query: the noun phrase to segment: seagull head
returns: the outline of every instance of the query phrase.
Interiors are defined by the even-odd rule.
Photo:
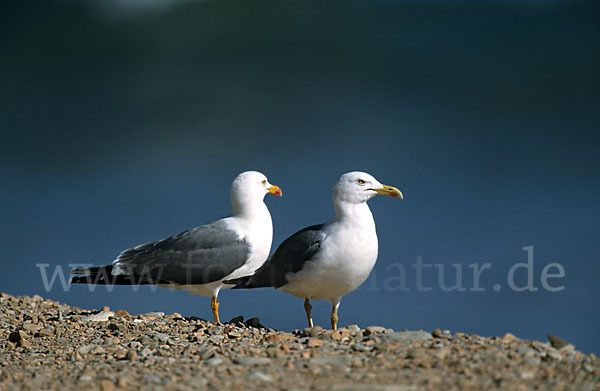
[[[367,201],[376,195],[386,195],[393,198],[403,199],[403,195],[400,190],[394,187],[385,185],[381,183],[371,175],[367,173],[358,171],[353,171],[342,175],[334,187],[333,192],[334,200],[337,200],[355,204],[362,203]]]
[[[271,194],[281,196],[282,192],[278,186],[272,185],[264,174],[256,171],[247,171],[238,175],[233,181],[231,189],[231,197],[233,205],[241,206],[261,202],[266,194]]]

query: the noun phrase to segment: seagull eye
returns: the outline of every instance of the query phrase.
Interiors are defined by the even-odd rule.
[[[261,183],[264,185],[268,184],[267,183],[267,180],[265,179],[264,181],[263,179]]]
[[[361,179],[358,179],[357,182],[359,185],[364,185],[366,183],[365,180]]]

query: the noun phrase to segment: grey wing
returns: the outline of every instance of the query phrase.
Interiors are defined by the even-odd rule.
[[[205,284],[222,279],[246,263],[250,253],[250,245],[245,239],[240,239],[237,233],[218,221],[213,223],[194,228],[165,239],[145,244],[123,251],[113,263],[114,267],[119,269],[121,273],[128,275],[135,275],[162,283],[187,284]]]
[[[256,287],[271,287],[278,288],[287,283],[286,273],[295,273],[301,270],[306,262],[309,262],[319,251],[321,247],[321,243],[325,236],[322,229],[324,225],[320,224],[302,229],[285,240],[277,249],[270,259],[260,268],[255,273],[247,283],[247,288]]]

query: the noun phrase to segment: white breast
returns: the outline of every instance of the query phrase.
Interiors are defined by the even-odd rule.
[[[242,217],[231,217],[227,222],[231,228],[240,233],[240,238],[244,239],[251,245],[249,258],[244,265],[228,276],[223,279],[233,279],[253,274],[266,260],[269,254],[271,248],[273,233],[272,218],[265,204],[261,204],[265,207],[260,209],[257,214],[252,216],[252,218]]]
[[[279,289],[301,298],[320,299],[334,301],[357,288],[367,279],[376,262],[378,251],[378,243],[374,224],[353,224],[347,221],[335,221],[324,228],[326,237],[321,244],[321,250],[313,260],[304,264],[300,272],[286,276],[289,282]]]

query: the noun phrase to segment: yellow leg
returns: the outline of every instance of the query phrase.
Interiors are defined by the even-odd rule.
[[[310,328],[314,327],[313,320],[312,321],[311,311],[312,307],[309,302],[308,298],[306,298],[304,304],[304,308],[306,312],[307,316],[308,324]]]
[[[331,318],[331,322],[332,330],[337,330],[338,316],[338,306],[337,304],[332,306]]]
[[[216,324],[220,323],[218,310],[219,306],[219,304],[216,297],[212,297],[211,300],[211,307],[213,312],[214,320]]]

